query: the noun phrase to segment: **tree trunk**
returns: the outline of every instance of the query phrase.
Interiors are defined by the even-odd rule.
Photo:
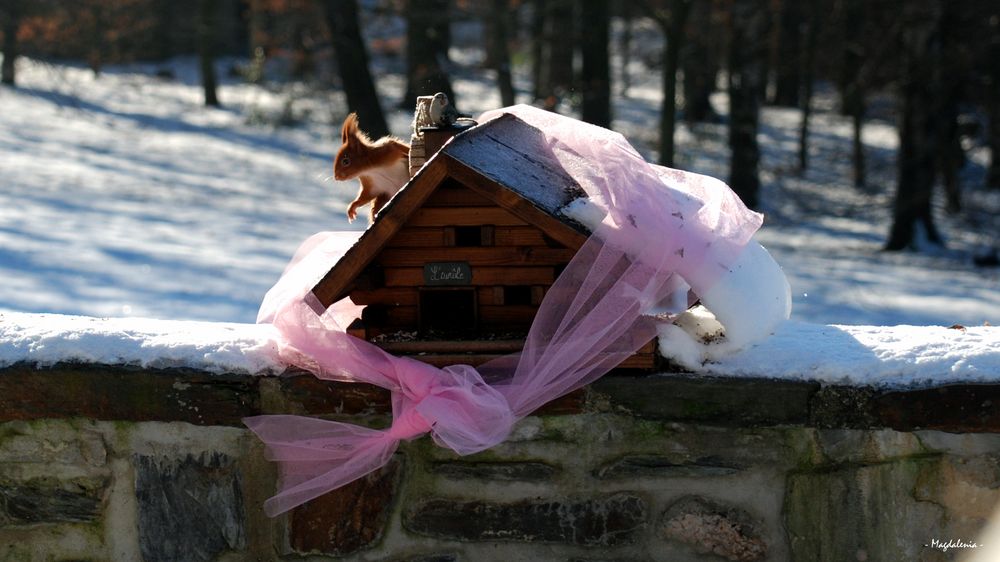
[[[662,95],[660,115],[660,147],[659,164],[669,167],[674,165],[675,148],[674,137],[676,126],[676,104],[677,76],[679,68],[680,54],[683,47],[685,26],[692,0],[671,0],[670,7],[669,21],[660,23],[666,25],[663,31],[666,38],[666,48],[662,81]]]
[[[166,60],[174,55],[174,31],[177,25],[176,16],[176,2],[172,0],[156,0],[150,8],[155,11],[154,27],[151,33],[151,39],[154,46],[153,51],[156,60]]]
[[[764,60],[766,56],[767,19],[766,4],[763,0],[734,0],[731,15],[729,70],[730,121],[729,130],[729,141],[731,152],[730,186],[749,208],[757,208],[760,182],[758,172],[760,154],[757,138],[761,102]]]
[[[630,2],[622,2],[620,6],[623,29],[619,39],[619,51],[621,56],[620,95],[627,98],[629,89],[631,84],[629,69],[631,62],[631,54],[633,39],[633,29],[634,19],[632,13],[632,6]]]
[[[991,157],[986,179],[987,185],[992,188],[996,189],[1000,189],[1000,100],[995,99],[990,102],[989,117],[989,136],[988,143],[990,147]]]
[[[217,79],[215,69],[215,46],[218,29],[219,5],[218,0],[200,0],[198,29],[199,57],[205,105],[219,108],[220,104],[217,93]]]
[[[865,154],[862,136],[864,121],[865,106],[863,98],[860,92],[860,86],[857,86],[857,92],[855,95],[859,98],[852,105],[851,113],[853,133],[852,138],[852,154],[853,182],[856,188],[863,187],[866,183],[866,163]]]
[[[809,130],[809,121],[811,114],[811,104],[813,93],[814,72],[817,36],[819,32],[819,19],[816,13],[817,6],[812,0],[808,0],[804,5],[809,14],[805,32],[805,39],[804,52],[800,58],[802,66],[801,71],[801,93],[797,96],[802,114],[799,139],[799,173],[804,174],[808,167],[809,148],[808,144]]]
[[[387,135],[389,131],[369,68],[369,62],[367,50],[361,35],[356,0],[325,0],[323,4],[325,17],[333,43],[338,69],[347,101],[348,109],[358,115],[359,127],[374,138]],[[338,125],[336,133],[339,137],[339,126]]]
[[[853,144],[852,148],[853,180],[855,187],[862,187],[866,184],[865,154],[862,138],[865,110],[865,91],[861,69],[865,61],[863,37],[867,18],[865,4],[867,0],[845,0],[842,24],[844,36],[844,47],[840,77],[840,87],[842,98],[842,113],[851,117],[853,129]]]
[[[715,89],[717,69],[708,42],[712,35],[710,31],[711,25],[710,2],[703,0],[694,0],[690,9],[689,20],[689,31],[686,35],[682,51],[683,83],[683,113],[685,121],[689,124],[713,120],[717,117],[711,105],[710,96]]]
[[[308,23],[305,8],[300,2],[292,3],[290,8],[292,21],[291,37],[292,45],[292,55],[291,76],[296,79],[304,79],[311,78],[315,73],[316,66],[311,48],[307,44]]]
[[[582,21],[586,23],[587,32],[581,35],[582,66],[580,80],[580,87],[582,91],[582,105],[581,116],[583,121],[607,128],[611,127],[611,85],[609,51],[609,42],[610,34],[608,0],[589,0],[582,3]]]
[[[935,70],[942,64],[940,28],[941,7],[936,0],[913,0],[904,7],[902,16],[908,25],[903,26],[902,48],[901,113],[898,183],[894,206],[893,222],[885,249],[896,251],[914,247],[917,240],[918,226],[922,227],[928,241],[937,244],[943,243],[933,220],[931,204],[935,174],[935,162],[939,144],[939,117],[934,113],[937,106],[935,102],[938,87]]]
[[[800,99],[802,79],[801,72],[804,68],[802,40],[803,11],[810,18],[814,17],[811,11],[817,8],[810,3],[809,7],[800,7],[801,0],[782,0],[778,18],[779,22],[776,31],[777,42],[775,64],[775,87],[772,105],[791,107],[801,107]],[[815,41],[815,37],[810,37],[807,32],[806,41]]]
[[[90,41],[90,47],[87,58],[89,67],[90,67],[95,77],[99,76],[103,66],[107,49],[105,34],[105,30],[107,15],[106,10],[114,6],[107,6],[102,3],[92,1],[89,4],[93,19],[93,27],[89,30],[91,34]]]
[[[3,60],[0,69],[0,82],[13,87],[16,81],[15,70],[15,64],[18,53],[17,35],[20,27],[20,7],[18,1],[7,2],[6,7],[0,9],[0,17],[2,17],[4,39],[3,44]]]
[[[406,10],[407,32],[407,88],[399,107],[412,110],[418,96],[431,95],[441,92],[445,93],[456,108],[457,102],[447,71],[449,63],[448,54],[450,43],[449,4],[448,0],[408,0]]]
[[[544,78],[545,22],[547,11],[547,0],[535,0],[532,3],[531,38],[532,82],[532,96],[534,100],[544,99],[546,87],[543,83]]]
[[[544,28],[542,36],[540,58],[540,68],[536,99],[541,100],[547,109],[554,110],[561,99],[573,89],[574,65],[575,26],[574,9],[575,2],[571,0],[545,0]]]
[[[987,95],[985,104],[988,115],[988,136],[987,143],[990,148],[991,158],[986,178],[987,186],[1000,190],[1000,96],[995,93],[1000,90],[1000,9],[994,8],[989,18],[989,44],[987,53],[986,74],[987,89],[991,90],[994,95]]]
[[[491,9],[487,12],[489,20],[487,27],[493,31],[489,34],[488,58],[497,74],[497,80],[501,97],[501,104],[506,107],[515,104],[515,94],[512,82],[511,67],[508,45],[508,32],[507,28],[508,10],[509,5],[508,0],[492,0]]]

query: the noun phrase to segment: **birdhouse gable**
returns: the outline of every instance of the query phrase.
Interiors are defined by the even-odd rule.
[[[349,327],[349,333],[377,343],[391,353],[411,355],[435,365],[476,364],[519,350],[546,293],[589,236],[587,229],[562,213],[565,207],[585,194],[558,164],[544,156],[547,152],[542,133],[513,116],[505,115],[459,134],[436,153],[392,199],[356,243],[312,291],[324,307],[345,297],[364,307],[361,318]],[[651,367],[655,353],[651,343],[625,367]]]
[[[524,259],[525,251],[534,259],[554,261],[551,250],[556,246],[576,250],[589,234],[583,226],[561,213],[561,209],[585,193],[556,163],[539,156],[545,151],[541,132],[511,115],[505,115],[467,131],[456,137],[428,161],[381,211],[365,233],[312,290],[316,298],[325,308],[345,296],[351,287],[369,285],[374,267],[393,260],[411,265],[426,257],[439,257],[458,250],[482,265],[511,266]],[[524,276],[519,272],[511,272],[515,279]],[[475,250],[471,248],[500,248],[495,250]],[[408,252],[404,248],[424,248]]]

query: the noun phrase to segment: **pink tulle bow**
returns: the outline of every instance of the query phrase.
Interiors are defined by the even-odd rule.
[[[467,365],[455,365],[440,369],[409,358],[391,356],[369,343],[332,328],[314,337],[301,330],[286,331],[281,353],[289,363],[318,365],[313,358],[305,358],[303,349],[322,354],[343,345],[373,367],[362,372],[368,375],[368,381],[392,389],[393,424],[387,430],[376,430],[339,422],[289,415],[267,415],[245,418],[244,423],[267,445],[268,459],[282,463],[282,492],[265,502],[264,509],[269,516],[274,516],[359,478],[385,465],[402,440],[408,440],[430,433],[435,442],[463,454],[471,454],[496,445],[505,439],[516,420],[504,395],[484,381],[475,369]],[[288,308],[279,311],[280,317],[315,315],[301,299],[287,302]],[[322,378],[339,378],[334,376],[322,376],[322,368],[316,368]],[[391,367],[380,371],[375,370],[379,365]]]
[[[505,109],[545,133],[549,152],[532,156],[568,172],[605,216],[543,298],[521,352],[479,366],[455,365],[439,369],[406,357],[394,357],[371,343],[345,334],[344,328],[359,310],[346,299],[317,315],[309,290],[351,243],[340,233],[324,233],[308,240],[262,303],[258,321],[272,323],[279,333],[278,353],[285,362],[310,370],[319,378],[373,384],[392,391],[393,424],[384,431],[342,423],[296,416],[259,416],[244,420],[267,446],[268,458],[281,463],[281,491],[264,505],[271,517],[372,472],[387,463],[401,441],[430,433],[435,442],[465,456],[502,443],[516,421],[548,402],[595,381],[650,341],[656,334],[656,322],[647,314],[669,302],[686,301],[688,288],[702,292],[722,277],[761,223],[761,216],[748,210],[726,185],[711,178],[650,165],[618,134],[534,108],[521,106]]]

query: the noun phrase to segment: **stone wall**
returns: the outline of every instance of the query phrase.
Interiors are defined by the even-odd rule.
[[[507,443],[463,459],[423,438],[405,443],[388,467],[273,520],[263,515],[261,504],[276,488],[276,468],[264,459],[262,445],[238,423],[242,416],[260,413],[303,413],[383,427],[388,423],[388,395],[375,387],[321,382],[308,375],[281,377],[219,376],[185,370],[142,371],[123,367],[63,365],[41,370],[22,365],[0,371],[0,560],[95,561],[99,560],[200,561],[204,560],[485,561],[545,560],[602,562],[636,560],[705,561],[924,561],[951,560],[983,549],[939,547],[989,541],[980,536],[1000,502],[1000,438],[994,404],[1000,387],[954,386],[911,393],[759,380],[727,380],[672,376],[612,376],[553,404],[521,422]]]

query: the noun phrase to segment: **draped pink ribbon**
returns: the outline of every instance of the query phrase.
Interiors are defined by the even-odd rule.
[[[429,433],[437,444],[465,455],[485,450],[505,440],[515,422],[552,400],[595,381],[656,336],[656,321],[649,313],[689,290],[704,291],[721,278],[760,225],[761,216],[748,210],[723,182],[706,177],[649,165],[619,134],[523,105],[483,115],[484,122],[506,111],[543,131],[551,151],[535,156],[568,173],[606,215],[544,297],[521,352],[479,366],[455,365],[439,369],[409,358],[392,356],[371,343],[347,335],[344,330],[359,310],[346,299],[318,315],[308,290],[349,246],[351,240],[329,233],[307,240],[283,276],[265,298],[258,321],[273,323],[279,334],[279,354],[283,361],[306,369],[323,379],[370,383],[391,390],[394,422],[387,430],[376,430],[345,423],[295,416],[256,416],[244,421],[266,444],[269,458],[281,463],[281,491],[265,503],[265,512],[272,517],[367,474],[386,464],[401,442]]]

